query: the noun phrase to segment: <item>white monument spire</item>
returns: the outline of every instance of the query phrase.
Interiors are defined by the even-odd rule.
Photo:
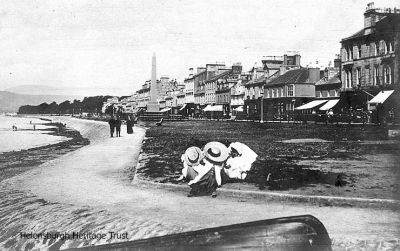
[[[158,94],[157,78],[156,73],[156,57],[155,53],[153,53],[152,60],[152,68],[151,79],[150,94],[150,98],[149,102],[147,106],[147,112],[159,112],[159,105],[157,100]]]

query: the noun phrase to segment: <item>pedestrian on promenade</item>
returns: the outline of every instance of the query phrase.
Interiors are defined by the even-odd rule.
[[[205,158],[204,159],[204,167],[202,167],[198,174],[193,180],[188,183],[191,188],[192,188],[188,196],[190,197],[195,196],[201,196],[210,195],[214,198],[217,196],[216,191],[218,187],[222,185],[221,173],[229,154],[228,148],[223,144],[219,142],[208,142],[204,147],[203,153]]]
[[[121,130],[121,126],[122,122],[120,117],[117,117],[115,125],[116,125],[116,137],[120,137],[121,136],[120,134]]]
[[[113,116],[112,116],[108,123],[109,123],[110,129],[110,134],[112,138],[113,136],[116,124],[116,121]]]
[[[129,115],[127,118],[126,124],[127,128],[127,134],[133,134],[133,128],[132,130],[133,124],[134,123],[131,116]]]
[[[176,180],[179,181],[185,179],[189,181],[193,180],[204,166],[202,161],[204,156],[200,148],[194,146],[190,147],[189,147],[181,157],[181,160],[183,164],[182,175]]]
[[[35,132],[36,128],[36,125],[34,123],[33,125],[33,129]]]

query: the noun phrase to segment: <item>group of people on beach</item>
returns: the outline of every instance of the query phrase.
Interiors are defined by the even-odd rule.
[[[234,142],[227,147],[222,143],[213,141],[206,144],[203,148],[203,150],[195,146],[189,147],[182,156],[181,161],[183,162],[182,175],[177,179],[180,180],[186,179],[191,190],[187,197],[210,195],[213,197],[217,196],[216,192],[217,188],[228,182],[230,180],[241,180],[245,179],[258,155],[245,144],[238,142]]]
[[[120,116],[115,116],[117,117],[112,116],[110,120],[108,121],[110,128],[110,136],[113,137],[114,137],[114,132],[116,133],[116,137],[121,137],[121,130],[122,120]],[[128,116],[126,122],[127,130],[127,134],[133,134],[133,128],[135,121],[132,116]]]

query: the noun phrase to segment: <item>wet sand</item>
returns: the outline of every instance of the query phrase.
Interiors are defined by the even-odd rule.
[[[0,181],[30,170],[47,161],[58,158],[60,156],[77,149],[85,145],[90,144],[88,140],[83,138],[78,131],[67,129],[59,130],[56,123],[46,123],[37,126],[40,128],[36,136],[43,140],[48,137],[63,138],[59,143],[58,140],[51,139],[47,141],[45,145],[34,147],[32,147],[38,143],[24,144],[30,149],[18,150],[13,151],[0,153]],[[15,135],[11,135],[11,140],[15,140]],[[27,135],[33,132],[26,131]],[[6,142],[8,148],[11,145]]]
[[[183,193],[143,187],[133,184],[126,178],[128,170],[135,166],[144,135],[145,129],[134,127],[135,134],[129,135],[123,133],[121,138],[109,138],[107,123],[65,118],[67,124],[81,131],[83,136],[89,138],[92,144],[43,164],[36,169],[0,182],[1,199],[0,212],[0,225],[5,226],[0,231],[0,248],[13,250],[18,249],[40,247],[66,248],[85,245],[124,241],[119,239],[86,241],[82,240],[65,241],[61,240],[54,241],[32,240],[20,237],[20,232],[70,232],[75,231],[101,233],[111,231],[128,233],[128,239],[132,240],[203,228],[292,215],[311,214],[320,219],[325,225],[336,246],[336,250],[340,250],[340,245],[350,246],[365,240],[373,240],[377,243],[381,240],[396,240],[400,234],[400,218],[397,211],[355,208],[321,207],[290,203],[281,203],[242,199],[234,199],[220,196],[215,199],[209,197],[189,198]]]
[[[49,125],[49,123],[45,121],[41,120],[37,118],[15,117],[3,116],[0,115],[0,154],[11,151],[18,151],[33,148],[44,146],[51,144],[56,144],[68,140],[68,138],[63,136],[57,135],[50,135],[48,130],[55,128],[54,125]],[[11,130],[13,125],[17,127],[16,131]],[[33,128],[35,125],[35,130]]]

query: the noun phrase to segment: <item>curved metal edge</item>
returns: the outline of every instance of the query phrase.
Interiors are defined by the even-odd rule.
[[[131,241],[92,246],[87,246],[79,248],[67,249],[65,250],[75,250],[80,251],[85,250],[89,251],[96,250],[128,250],[131,248],[138,248],[142,250],[146,244],[149,248],[153,244],[168,242],[168,240],[180,240],[185,241],[189,236],[204,235],[208,233],[212,233],[221,231],[230,230],[234,228],[242,228],[265,225],[272,225],[294,223],[302,223],[311,227],[317,234],[313,241],[313,250],[321,250],[321,248],[326,251],[330,251],[332,250],[330,237],[324,225],[315,217],[311,215],[301,215],[297,216],[294,216],[278,218],[242,223],[210,228],[167,235]]]

